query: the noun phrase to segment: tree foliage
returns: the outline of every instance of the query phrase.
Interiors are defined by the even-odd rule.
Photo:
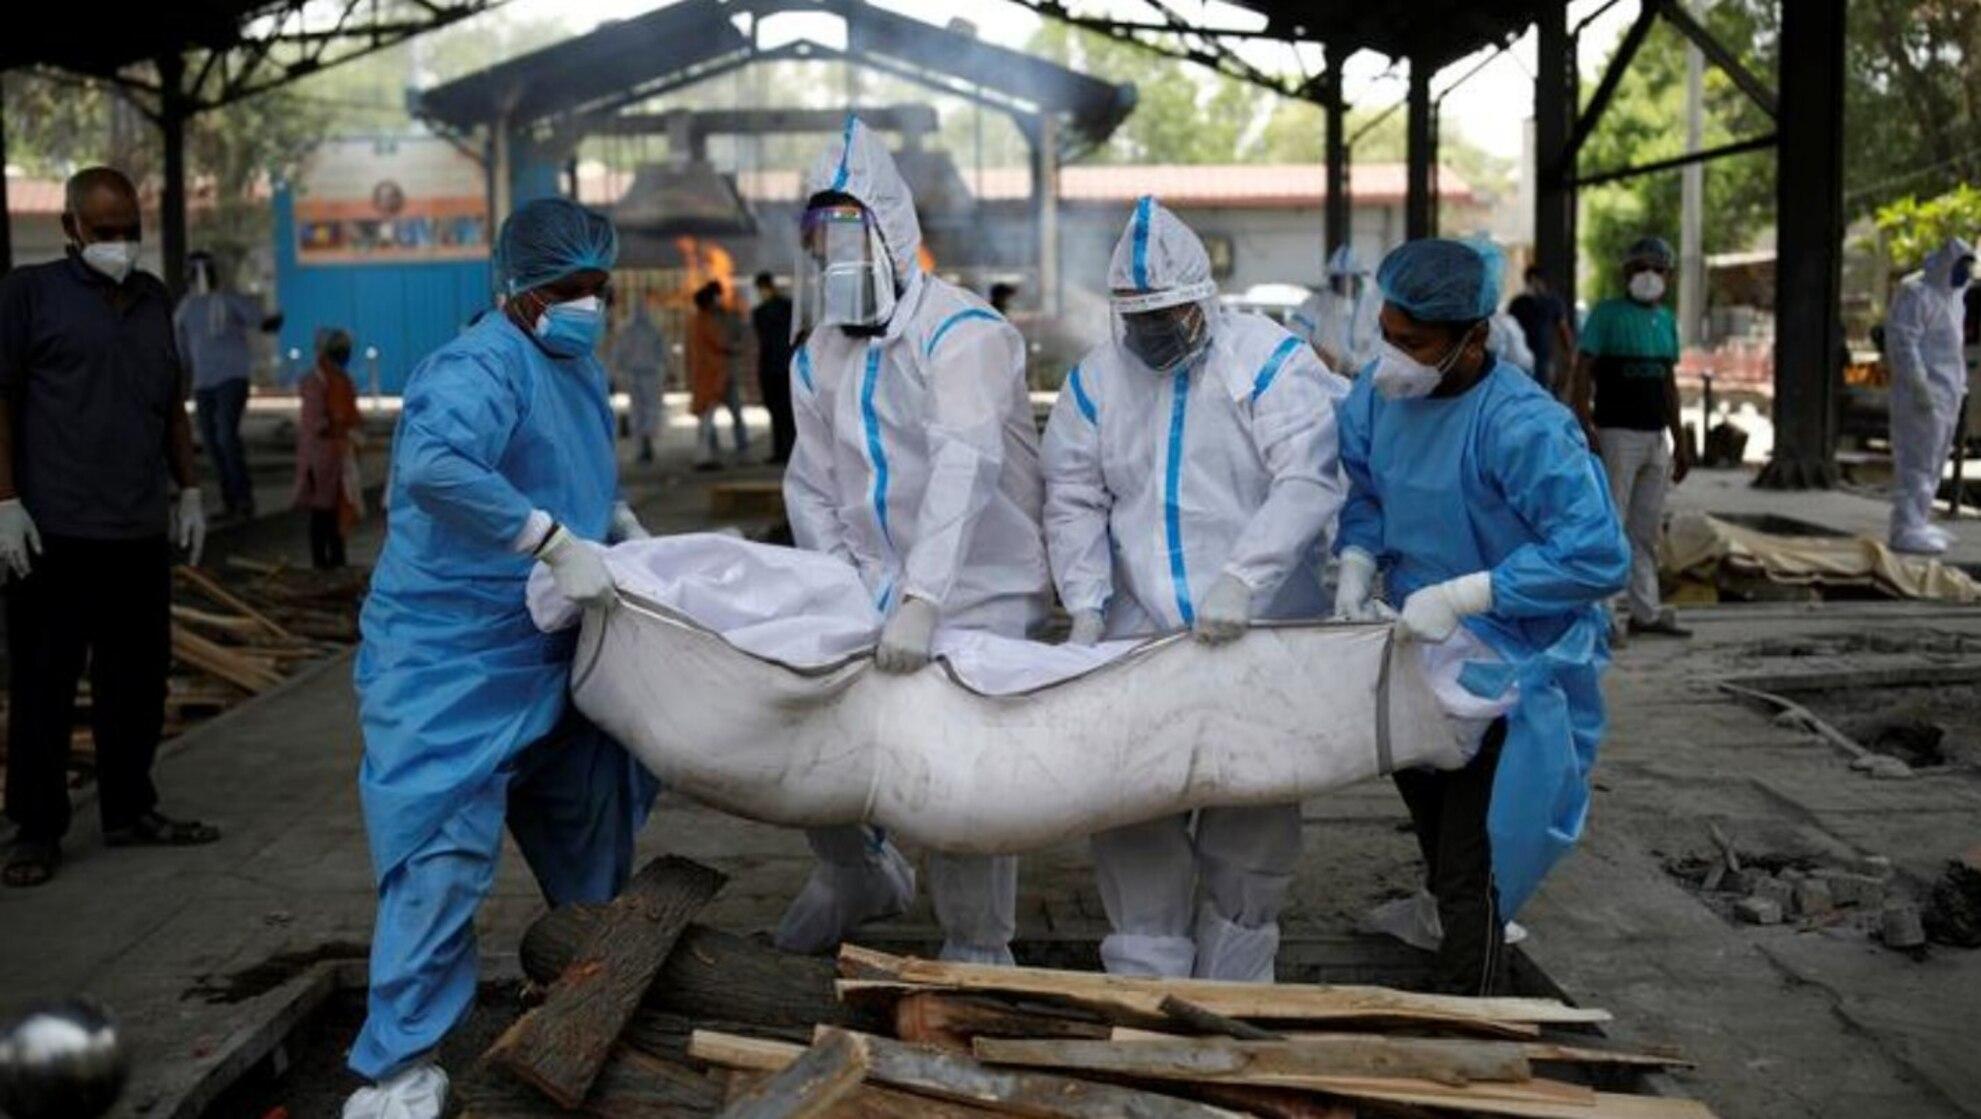
[[[1972,243],[1981,226],[1981,188],[1964,183],[1950,192],[1925,200],[1907,197],[1880,207],[1875,216],[1876,225],[1885,241],[1890,262],[1900,271],[1917,268],[1929,254],[1943,246],[1950,238],[1959,237]]]
[[[1846,44],[1845,157],[1846,223],[1870,218],[1880,207],[1911,195],[1936,195],[1981,175],[1981,5],[1971,0],[1852,0]],[[1682,153],[1684,141],[1685,39],[1661,22],[1647,38],[1580,158],[1584,173],[1639,164]],[[1583,293],[1600,296],[1620,288],[1621,275],[1613,265],[1631,240],[1647,232],[1677,239],[1682,174],[1675,170],[1584,191],[1581,248],[1591,263]],[[1776,154],[1763,150],[1706,164],[1703,245],[1707,253],[1747,250],[1762,242],[1774,223]],[[1779,0],[1693,0],[1693,12],[1769,86],[1776,82],[1779,46]],[[1704,148],[1767,133],[1774,125],[1710,62],[1705,69]]]

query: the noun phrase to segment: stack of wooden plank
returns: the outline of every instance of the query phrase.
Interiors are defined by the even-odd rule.
[[[1613,1049],[1592,1028],[1609,1015],[1544,997],[1458,998],[1375,987],[1258,984],[1128,978],[1069,971],[940,963],[847,946],[836,962],[793,956],[691,921],[722,883],[719,873],[670,857],[649,865],[609,907],[554,911],[529,930],[522,947],[524,969],[546,988],[544,1000],[498,1040],[460,1090],[468,1119],[514,1119],[572,1113],[611,1119],[658,1116],[988,1117],[1001,1115],[1202,1119],[1251,1115],[1297,1119],[1466,1114],[1588,1119],[1709,1119],[1698,1102],[1622,1089],[1644,1072],[1685,1064],[1674,1054]]]
[[[363,568],[319,574],[237,557],[229,559],[229,569],[246,577],[230,583],[205,570],[183,566],[175,569],[171,624],[172,669],[167,688],[164,733],[169,739],[247,698],[268,691],[304,667],[357,640],[356,616],[369,576]],[[70,759],[72,785],[86,781],[95,769],[94,743],[89,727],[93,698],[86,681],[79,690]],[[4,703],[0,703],[0,773],[4,773],[6,755]]]

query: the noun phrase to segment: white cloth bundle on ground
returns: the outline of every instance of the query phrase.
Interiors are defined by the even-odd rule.
[[[1396,648],[1387,625],[1259,626],[1231,646],[1207,647],[1183,635],[1076,649],[964,631],[937,634],[938,663],[910,677],[879,674],[868,656],[882,620],[854,569],[831,557],[707,534],[624,543],[606,553],[623,598],[619,610],[585,617],[571,686],[576,704],[671,787],[702,802],[746,817],[792,826],[871,821],[920,846],[959,852],[1016,852],[1199,806],[1285,803],[1410,765],[1456,766],[1463,757],[1413,655]],[[531,583],[531,610],[546,630],[570,624],[574,614],[540,570]]]

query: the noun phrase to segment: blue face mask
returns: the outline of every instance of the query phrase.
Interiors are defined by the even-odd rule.
[[[536,321],[535,331],[543,347],[556,356],[567,358],[584,356],[594,351],[604,329],[603,302],[598,296],[586,296],[579,299],[548,305]]]

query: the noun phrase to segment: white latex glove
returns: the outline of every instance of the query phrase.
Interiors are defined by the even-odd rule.
[[[449,1083],[443,1070],[431,1063],[419,1063],[402,1070],[372,1086],[359,1089],[348,1098],[342,1110],[342,1119],[439,1119],[444,1109]]]
[[[905,674],[918,671],[928,663],[934,629],[939,615],[934,605],[920,598],[906,597],[884,628],[875,654],[876,666],[884,672]]]
[[[538,552],[537,557],[550,568],[558,590],[568,599],[585,609],[609,609],[616,604],[615,586],[610,571],[596,550],[558,524]]]
[[[1249,624],[1253,592],[1247,584],[1230,574],[1223,574],[1210,588],[1196,613],[1194,632],[1197,639],[1210,644],[1221,644],[1234,640],[1243,635]]]
[[[634,540],[643,540],[650,539],[652,534],[643,526],[627,502],[619,501],[614,504],[608,536],[608,542],[617,543]]]
[[[1105,625],[1103,615],[1096,611],[1079,611],[1072,616],[1072,628],[1066,643],[1077,646],[1090,646],[1096,644],[1102,637]]]
[[[187,565],[197,566],[201,558],[207,531],[207,523],[200,491],[197,487],[189,487],[181,490],[172,518],[173,536],[179,548],[187,552]]]
[[[1345,548],[1338,559],[1337,588],[1334,602],[1333,617],[1337,620],[1356,622],[1378,621],[1381,613],[1372,597],[1377,564],[1374,558],[1361,548]]]
[[[1404,639],[1440,643],[1450,638],[1463,618],[1486,612],[1492,607],[1491,573],[1481,571],[1422,588],[1409,596],[1405,602],[1397,626],[1398,635]]]
[[[19,498],[11,498],[0,502],[0,567],[5,567],[0,576],[10,574],[15,578],[25,578],[30,574],[34,558],[41,553],[42,545],[36,526]]]

